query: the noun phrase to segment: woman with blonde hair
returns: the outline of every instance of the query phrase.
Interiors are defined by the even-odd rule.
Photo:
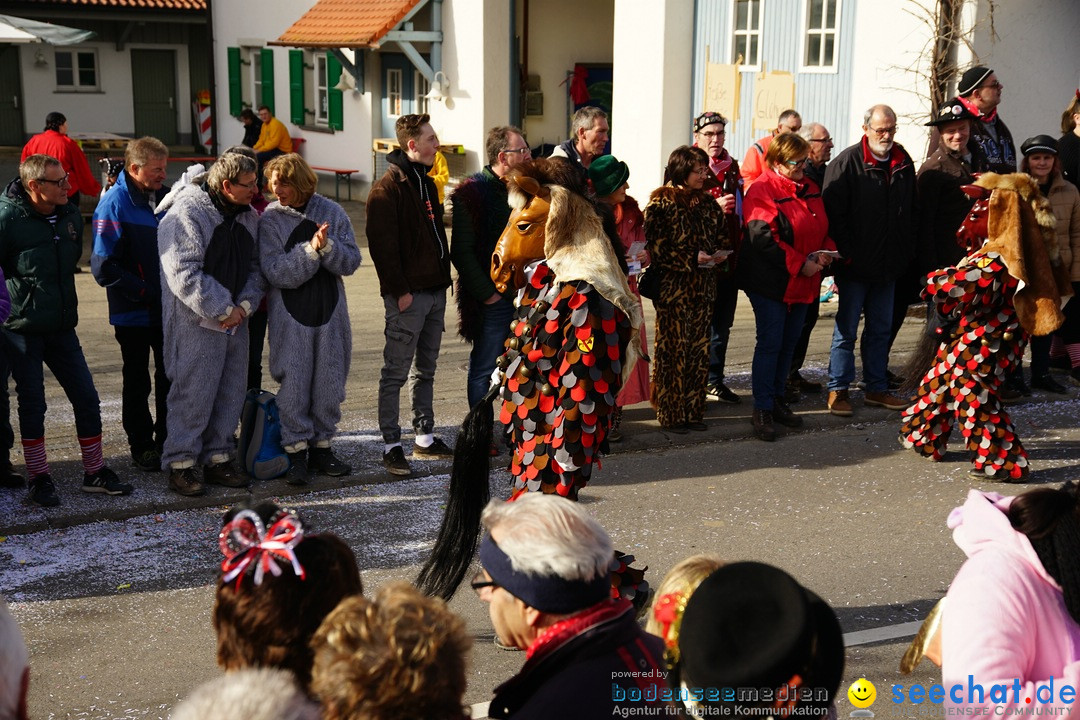
[[[646,615],[645,630],[663,639],[668,653],[677,653],[678,634],[682,615],[690,596],[702,581],[726,563],[716,554],[698,554],[683,559],[668,572],[657,589],[652,605]]]
[[[282,442],[292,464],[285,480],[292,485],[307,484],[310,471],[335,477],[351,474],[351,467],[334,456],[329,443],[336,433],[352,354],[351,328],[342,278],[356,271],[362,259],[349,218],[341,206],[316,192],[318,178],[299,154],[291,153],[273,158],[265,167],[265,177],[277,200],[266,208],[259,225],[259,241],[263,274],[271,286],[267,298],[270,353],[269,362],[270,374],[280,385],[277,401],[281,416]]]

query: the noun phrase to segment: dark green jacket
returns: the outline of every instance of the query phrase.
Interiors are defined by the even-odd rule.
[[[0,199],[0,263],[11,299],[11,313],[3,327],[23,334],[42,335],[74,329],[78,321],[74,273],[82,248],[82,218],[77,207],[69,203],[56,208],[55,230],[48,218],[33,209],[20,181],[16,179],[9,184]]]

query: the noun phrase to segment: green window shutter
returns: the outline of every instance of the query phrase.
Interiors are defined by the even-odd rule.
[[[238,116],[243,109],[241,83],[241,66],[240,49],[237,47],[227,47],[227,54],[228,79],[229,97],[229,110],[232,116]]]
[[[290,119],[292,123],[299,126],[305,124],[304,97],[304,51],[297,49],[290,49],[289,54]]]
[[[272,114],[276,115],[274,87],[274,76],[273,51],[268,48],[262,48],[260,65],[262,78],[262,101],[270,110]]]
[[[342,65],[333,54],[327,53],[328,111],[328,124],[331,129],[343,130],[343,91],[334,88],[339,82],[342,72]]]

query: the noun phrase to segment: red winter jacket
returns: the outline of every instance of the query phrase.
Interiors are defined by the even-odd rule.
[[[800,273],[808,255],[819,250],[836,250],[828,234],[828,222],[819,188],[811,181],[794,182],[766,168],[746,194],[744,207],[746,228],[737,277],[742,288],[788,304],[809,303],[818,300],[821,273],[808,277]]]

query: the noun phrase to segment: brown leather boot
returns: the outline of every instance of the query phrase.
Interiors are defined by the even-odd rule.
[[[849,417],[853,415],[853,410],[849,398],[849,392],[846,388],[842,390],[830,391],[828,395],[827,405],[831,414],[844,417]]]

